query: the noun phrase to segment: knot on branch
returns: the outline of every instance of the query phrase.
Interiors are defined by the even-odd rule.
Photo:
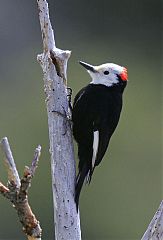
[[[65,51],[55,48],[55,50],[50,50],[50,57],[52,61],[52,62],[54,65],[58,76],[62,78],[64,82],[65,84],[67,80],[66,74],[67,64],[67,62],[71,54],[71,52],[67,50],[68,51]]]

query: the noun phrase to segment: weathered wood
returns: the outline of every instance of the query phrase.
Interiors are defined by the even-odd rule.
[[[28,201],[28,190],[31,185],[31,182],[35,172],[39,159],[41,152],[41,146],[39,146],[35,149],[34,156],[31,166],[32,167],[25,167],[24,173],[22,179],[20,180],[18,172],[16,166],[9,143],[7,138],[6,137],[1,140],[0,144],[3,151],[5,157],[4,162],[5,160],[5,164],[8,174],[8,183],[7,188],[5,185],[0,182],[0,193],[12,203],[12,205],[16,210],[20,221],[23,227],[23,231],[27,236],[28,240],[41,240],[41,236],[42,230],[38,221],[33,213]]]
[[[1,141],[1,147],[5,156],[5,159],[4,160],[8,174],[8,179],[10,182],[14,182],[17,187],[19,188],[20,186],[20,181],[19,174],[18,174],[14,160],[7,137],[4,137]]]
[[[43,44],[43,53],[37,56],[43,70],[44,88],[46,96],[46,104],[47,108],[50,146],[51,161],[52,181],[52,185],[54,206],[55,236],[55,240],[80,240],[81,238],[79,213],[76,210],[76,205],[74,201],[75,187],[75,162],[70,119],[70,115],[67,98],[67,62],[71,52],[70,51],[66,51],[56,48],[53,30],[50,22],[49,15],[48,5],[46,0],[37,0],[39,12],[39,16],[41,28]]]
[[[162,201],[158,209],[149,225],[146,231],[141,240],[163,240],[163,201]]]

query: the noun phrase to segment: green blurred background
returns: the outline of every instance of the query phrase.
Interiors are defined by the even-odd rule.
[[[74,94],[91,80],[85,70],[78,63],[78,59],[94,64],[99,64],[107,62],[113,62],[128,67],[129,81],[124,94],[124,106],[119,125],[111,141],[109,149],[102,164],[96,170],[91,185],[83,189],[80,202],[81,221],[83,240],[136,240],[140,239],[157,208],[162,198],[161,179],[162,174],[161,153],[161,109],[162,105],[161,86],[161,1],[157,0],[88,0],[77,1],[69,0],[49,0],[51,20],[55,29],[57,47],[72,50],[72,56],[69,61],[68,72],[68,83],[73,89]],[[42,154],[38,169],[30,190],[30,203],[40,222],[43,229],[43,239],[54,239],[52,195],[51,190],[51,178],[47,120],[45,101],[43,89],[42,71],[36,60],[36,55],[42,52],[42,45],[36,1],[16,0],[1,0],[0,14],[0,138],[8,136],[18,168],[22,174],[24,165],[29,165],[33,156],[33,151],[37,144],[42,144]],[[15,212],[6,200],[0,195],[0,239],[25,239]],[[2,159],[2,153],[0,153],[0,179],[5,183],[7,179]]]

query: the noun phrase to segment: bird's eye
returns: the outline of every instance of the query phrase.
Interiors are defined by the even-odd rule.
[[[109,71],[104,71],[104,74],[107,75],[109,74]]]

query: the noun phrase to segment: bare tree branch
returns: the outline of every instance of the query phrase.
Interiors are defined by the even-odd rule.
[[[4,185],[0,182],[0,192],[4,197],[9,198],[9,194],[7,193],[9,193],[9,189]]]
[[[43,53],[37,56],[43,70],[44,88],[46,96],[46,102],[48,117],[51,161],[52,177],[53,200],[54,204],[55,234],[55,240],[80,240],[81,238],[79,213],[76,210],[76,205],[74,201],[75,187],[75,164],[74,153],[70,121],[69,118],[70,114],[68,106],[67,95],[67,63],[70,56],[70,51],[67,51],[59,49],[55,46],[55,42],[53,30],[50,22],[49,15],[48,5],[46,0],[37,0],[39,12],[39,16],[41,28],[43,44]]]
[[[146,231],[141,240],[163,240],[163,201],[162,201],[158,209],[153,218]]]
[[[7,169],[8,175],[8,187],[7,187],[0,182],[0,192],[5,198],[9,199],[12,204],[12,205],[16,210],[20,221],[23,226],[23,230],[27,236],[28,240],[41,240],[41,233],[42,231],[38,221],[32,211],[28,201],[28,190],[31,184],[31,181],[34,175],[39,159],[41,152],[41,148],[39,145],[35,150],[34,157],[30,169],[29,167],[25,167],[23,178],[20,180],[12,154],[9,143],[7,138],[6,137],[1,140],[1,146],[5,156],[5,164]]]
[[[10,182],[14,182],[17,187],[19,188],[20,186],[20,180],[16,167],[12,153],[12,151],[11,151],[7,137],[4,137],[1,141],[1,146],[5,156],[5,164],[7,169],[8,175],[8,179]]]

